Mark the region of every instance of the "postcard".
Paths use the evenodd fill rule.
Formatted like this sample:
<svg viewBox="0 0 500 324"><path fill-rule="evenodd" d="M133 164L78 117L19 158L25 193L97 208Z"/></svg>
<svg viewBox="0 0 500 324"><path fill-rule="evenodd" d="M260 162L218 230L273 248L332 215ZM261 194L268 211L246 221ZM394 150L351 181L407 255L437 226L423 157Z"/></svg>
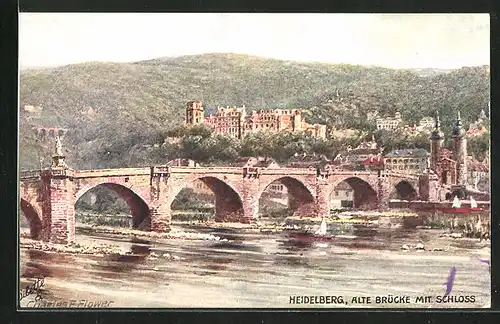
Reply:
<svg viewBox="0 0 500 324"><path fill-rule="evenodd" d="M181 13L19 13L20 100L19 105L19 309L204 309L237 308L253 309L446 308L489 308L491 293L490 246L490 121L489 14L357 14Z"/></svg>

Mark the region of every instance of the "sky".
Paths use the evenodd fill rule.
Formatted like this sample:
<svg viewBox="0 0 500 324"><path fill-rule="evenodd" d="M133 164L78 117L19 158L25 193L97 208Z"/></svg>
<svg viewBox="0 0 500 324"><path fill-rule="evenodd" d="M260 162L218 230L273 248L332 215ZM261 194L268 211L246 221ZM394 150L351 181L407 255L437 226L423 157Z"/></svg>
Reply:
<svg viewBox="0 0 500 324"><path fill-rule="evenodd" d="M239 53L286 60L352 64L398 68L435 68L452 69L464 66L489 65L490 43L490 31L489 14L272 14L250 13L20 13L19 24L19 59L21 68L57 66L90 61L131 62L155 58L210 53Z"/></svg>

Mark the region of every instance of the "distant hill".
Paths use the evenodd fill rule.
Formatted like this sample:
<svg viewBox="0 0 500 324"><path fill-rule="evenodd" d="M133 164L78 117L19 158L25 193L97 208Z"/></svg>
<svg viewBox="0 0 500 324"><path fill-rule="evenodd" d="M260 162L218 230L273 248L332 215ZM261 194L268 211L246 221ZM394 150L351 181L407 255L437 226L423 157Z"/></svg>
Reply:
<svg viewBox="0 0 500 324"><path fill-rule="evenodd" d="M207 109L220 106L245 104L249 110L275 108L303 108L309 121L323 123L336 127L364 127L360 120L365 121L367 112L377 111L382 115L390 115L399 110L410 123L439 109L443 116L443 124L450 123L459 108L466 123L476 119L481 109L486 108L489 98L489 68L476 67L447 71L428 69L417 71L339 64L307 63L278 60L238 54L206 54L157 59L132 63L109 63L91 62L52 68L21 70L20 107L27 105L37 107L28 111L21 108L20 146L21 168L39 167L39 155L49 157L53 145L51 141L39 140L31 129L32 125L67 127L71 130L64 138L68 159L73 167L78 168L133 165L133 152L129 152L131 143L136 146L158 142L160 133L183 123L186 101L201 100Z"/></svg>
<svg viewBox="0 0 500 324"><path fill-rule="evenodd" d="M427 68L414 68L409 70L420 76L424 77L435 76L440 74L452 72L454 70L450 69L445 69Z"/></svg>

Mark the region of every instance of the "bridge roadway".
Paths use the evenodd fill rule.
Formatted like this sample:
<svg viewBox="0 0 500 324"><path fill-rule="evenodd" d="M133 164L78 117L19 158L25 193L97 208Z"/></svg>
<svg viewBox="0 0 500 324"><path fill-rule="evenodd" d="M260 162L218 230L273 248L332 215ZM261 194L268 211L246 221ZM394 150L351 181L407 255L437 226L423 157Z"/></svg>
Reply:
<svg viewBox="0 0 500 324"><path fill-rule="evenodd" d="M370 209L388 209L390 193L396 190L403 199L430 201L437 201L439 194L438 184L436 175L373 171L319 170L304 168L216 167L176 167L154 166L155 167L88 170L73 170L66 167L48 169L37 171L23 171L20 175L20 204L23 212L29 221L33 238L56 242L75 242L75 204L86 192L98 186L104 186L113 190L126 201L130 208L133 218L133 227L141 229L162 232L168 230L171 219L171 204L180 191L189 183L198 179L204 182L215 194L215 215L217 221L234 221L247 223L258 217L259 199L262 193L271 183L278 181L288 188L289 199L289 208L297 215L312 217L328 216L330 209L330 194L340 182L345 181L354 189L354 206Z"/></svg>

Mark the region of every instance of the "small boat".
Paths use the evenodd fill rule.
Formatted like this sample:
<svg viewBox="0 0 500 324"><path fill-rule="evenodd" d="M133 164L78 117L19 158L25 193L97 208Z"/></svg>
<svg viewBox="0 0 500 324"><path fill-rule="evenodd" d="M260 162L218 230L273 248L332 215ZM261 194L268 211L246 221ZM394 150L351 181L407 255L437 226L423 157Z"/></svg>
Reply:
<svg viewBox="0 0 500 324"><path fill-rule="evenodd" d="M475 201L473 197L471 197L471 208L461 207L461 203L458 197L456 196L455 195L452 206L451 208L438 208L438 210L444 213L453 214L458 214L469 213L477 211L482 211L482 208L478 208L477 206L477 202Z"/></svg>
<svg viewBox="0 0 500 324"><path fill-rule="evenodd" d="M291 233L289 235L295 239L302 241L314 241L314 242L318 241L322 242L323 241L328 241L332 239L332 236L327 234L327 225L325 219L323 218L318 230L314 232L309 231L305 230L295 231Z"/></svg>
<svg viewBox="0 0 500 324"><path fill-rule="evenodd" d="M318 231L315 232L316 235L322 235L322 236L326 235L327 231L327 225L324 218L323 218L319 228Z"/></svg>

